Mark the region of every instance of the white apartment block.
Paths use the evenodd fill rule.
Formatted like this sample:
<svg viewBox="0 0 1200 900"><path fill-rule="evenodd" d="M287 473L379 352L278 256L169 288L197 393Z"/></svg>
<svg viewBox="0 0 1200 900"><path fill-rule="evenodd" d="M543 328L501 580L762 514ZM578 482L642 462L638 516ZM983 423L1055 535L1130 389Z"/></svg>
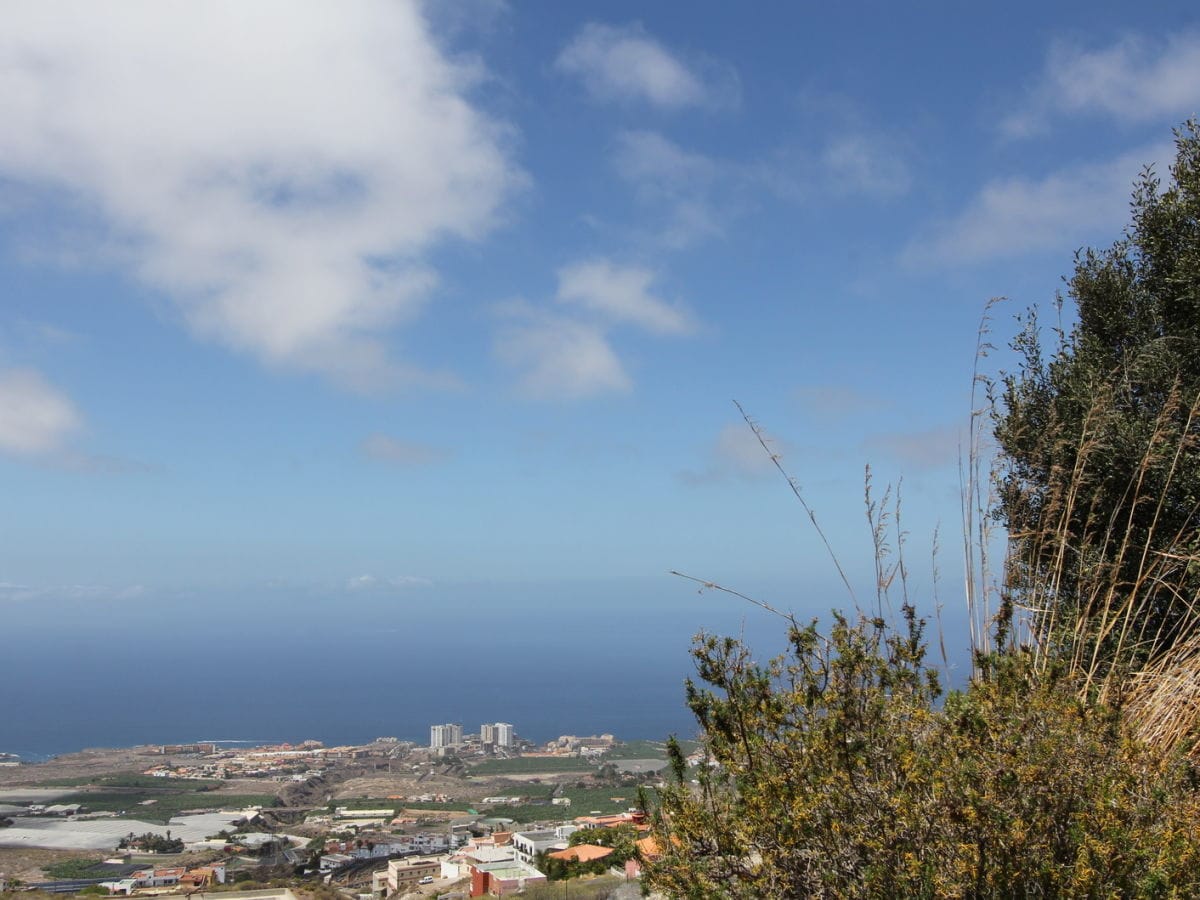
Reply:
<svg viewBox="0 0 1200 900"><path fill-rule="evenodd" d="M431 726L430 748L434 749L457 746L463 744L463 736L461 724L449 723Z"/></svg>
<svg viewBox="0 0 1200 900"><path fill-rule="evenodd" d="M496 747L511 748L515 743L515 731L514 726L508 723L486 723L481 726L480 739L482 744L491 744Z"/></svg>

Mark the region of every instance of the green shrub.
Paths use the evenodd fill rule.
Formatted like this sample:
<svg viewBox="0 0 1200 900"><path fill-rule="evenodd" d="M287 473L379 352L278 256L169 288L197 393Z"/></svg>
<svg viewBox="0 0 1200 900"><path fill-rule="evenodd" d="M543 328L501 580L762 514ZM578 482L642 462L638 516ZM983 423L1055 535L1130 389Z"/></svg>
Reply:
<svg viewBox="0 0 1200 900"><path fill-rule="evenodd" d="M1016 649L983 659L968 689L950 695L941 706L936 673L925 666L922 624L907 605L900 630L868 617L851 622L838 615L829 636L791 622L788 652L762 666L752 662L748 648L735 639L700 636L693 651L703 688L689 681L687 698L703 729L703 747L709 758L695 782L688 781L682 752L673 748L674 781L661 794L653 820L661 857L647 865L648 884L672 897L886 897L1195 896L1200 889L1200 802L1192 791L1192 768L1182 759L1165 767L1129 734L1118 711L1078 700L1078 685L1051 672L1036 673L1029 653Z"/></svg>

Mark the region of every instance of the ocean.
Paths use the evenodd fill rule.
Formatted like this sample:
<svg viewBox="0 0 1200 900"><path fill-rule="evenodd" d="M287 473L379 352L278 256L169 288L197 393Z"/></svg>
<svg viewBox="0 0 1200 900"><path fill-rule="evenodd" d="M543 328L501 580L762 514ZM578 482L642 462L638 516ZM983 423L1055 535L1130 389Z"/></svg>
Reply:
<svg viewBox="0 0 1200 900"><path fill-rule="evenodd" d="M6 610L5 632L0 641L0 750L33 760L86 748L208 740L364 742L386 735L428 744L430 724L458 721L468 733L484 722L513 722L519 735L540 743L563 734L612 733L623 739L693 737L697 727L684 702L684 680L695 672L689 654L692 636L701 629L744 637L764 659L784 645L783 621L726 594L696 591L667 576L647 579L517 584L435 584L402 591L325 592L276 586L258 591L150 592L117 605L66 599ZM796 610L801 619L828 611L833 602Z"/></svg>

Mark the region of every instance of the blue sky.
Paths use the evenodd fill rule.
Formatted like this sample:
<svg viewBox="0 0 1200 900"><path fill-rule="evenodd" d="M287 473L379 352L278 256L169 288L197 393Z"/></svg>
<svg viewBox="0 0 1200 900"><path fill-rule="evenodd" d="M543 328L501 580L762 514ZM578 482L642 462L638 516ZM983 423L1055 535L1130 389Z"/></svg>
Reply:
<svg viewBox="0 0 1200 900"><path fill-rule="evenodd" d="M288 590L298 606L394 593L398 602L435 603L439 585L647 579L658 602L687 606L692 588L664 574L673 568L738 587L790 591L780 605L842 604L822 545L731 403L736 398L762 425L855 579L870 585L862 467L873 464L877 489L901 479L915 579L927 579L930 538L940 522L947 601L958 591L958 448L968 416L976 328L989 297L1011 298L994 312L997 344L1013 331L1011 314L1054 297L1078 247L1111 243L1125 224L1130 186L1142 165L1169 162L1172 127L1200 109L1200 33L1191 4L833 4L393 2L345 3L8 3L0 50L0 602L32 621L79 601L134 615L144 597Z"/></svg>

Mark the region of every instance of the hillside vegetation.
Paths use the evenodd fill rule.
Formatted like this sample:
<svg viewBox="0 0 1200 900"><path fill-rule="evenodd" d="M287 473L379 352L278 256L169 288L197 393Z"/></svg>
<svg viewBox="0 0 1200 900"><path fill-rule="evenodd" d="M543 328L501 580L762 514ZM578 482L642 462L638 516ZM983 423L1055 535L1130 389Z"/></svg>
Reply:
<svg viewBox="0 0 1200 900"><path fill-rule="evenodd" d="M671 747L673 777L652 812L657 851L644 853L650 885L671 897L1191 897L1200 895L1200 783L1193 759L1200 720L1200 180L1200 135L1190 122L1177 135L1177 157L1167 189L1149 172L1136 185L1130 231L1109 249L1080 254L1068 292L1077 323L1045 348L1034 318L1016 340L1022 367L994 385L998 507L985 507L986 484L969 488L968 559L979 560L989 514L1007 526L1008 553L998 585L972 567L973 675L965 689L944 694L937 669L927 664L925 628L909 596L897 507L867 498L877 560L877 612L837 614L828 630L773 609L789 637L785 654L760 664L740 640L701 634L692 649L698 677L686 685L709 764L689 772L681 748Z"/></svg>

